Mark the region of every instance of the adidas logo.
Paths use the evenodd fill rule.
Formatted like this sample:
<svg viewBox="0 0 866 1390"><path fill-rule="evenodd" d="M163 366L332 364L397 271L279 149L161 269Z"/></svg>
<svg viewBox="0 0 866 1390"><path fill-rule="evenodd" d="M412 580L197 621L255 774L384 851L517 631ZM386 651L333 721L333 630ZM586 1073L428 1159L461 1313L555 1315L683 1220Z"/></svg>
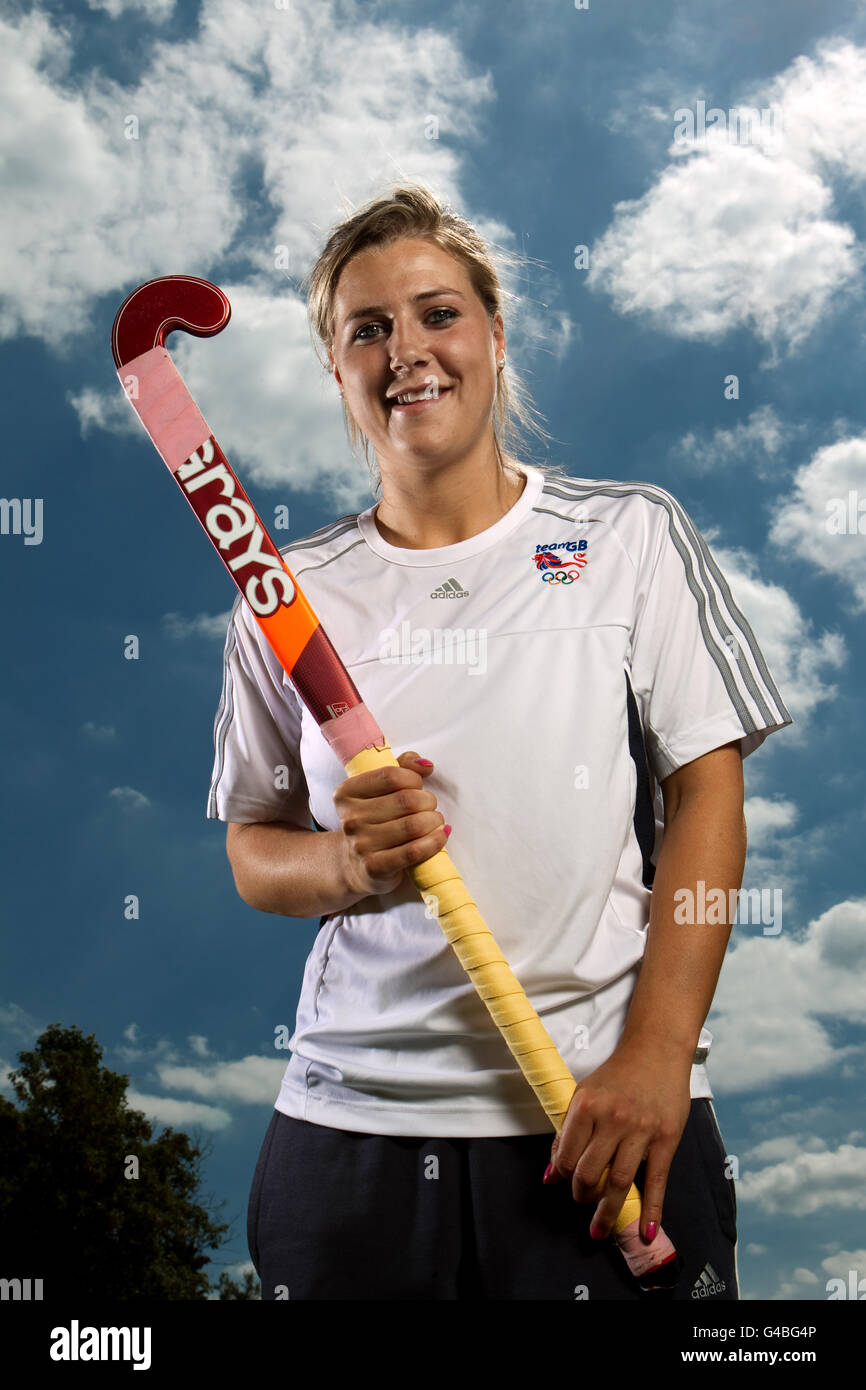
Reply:
<svg viewBox="0 0 866 1390"><path fill-rule="evenodd" d="M464 589L456 579L452 577L430 593L430 598L445 599L452 599L465 597L469 596L468 591Z"/></svg>
<svg viewBox="0 0 866 1390"><path fill-rule="evenodd" d="M695 1299L710 1297L725 1291L726 1287L725 1281L720 1279L717 1273L709 1262L708 1262L693 1286L691 1292L691 1297Z"/></svg>

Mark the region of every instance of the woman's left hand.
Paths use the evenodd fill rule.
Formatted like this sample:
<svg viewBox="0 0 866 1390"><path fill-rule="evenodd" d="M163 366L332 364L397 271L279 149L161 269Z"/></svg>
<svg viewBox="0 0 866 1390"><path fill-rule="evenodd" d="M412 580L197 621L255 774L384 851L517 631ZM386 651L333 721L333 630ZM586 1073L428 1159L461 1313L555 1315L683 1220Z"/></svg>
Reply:
<svg viewBox="0 0 866 1390"><path fill-rule="evenodd" d="M610 1058L577 1086L561 1131L553 1141L549 1182L570 1176L575 1201L598 1203L590 1228L593 1238L602 1239L609 1235L642 1160L648 1160L642 1197L641 1236L652 1241L660 1222L669 1169L690 1113L690 1077L692 1058L673 1059L668 1055L661 1057L641 1040L621 1043ZM610 1168L602 1195L598 1188L604 1170Z"/></svg>

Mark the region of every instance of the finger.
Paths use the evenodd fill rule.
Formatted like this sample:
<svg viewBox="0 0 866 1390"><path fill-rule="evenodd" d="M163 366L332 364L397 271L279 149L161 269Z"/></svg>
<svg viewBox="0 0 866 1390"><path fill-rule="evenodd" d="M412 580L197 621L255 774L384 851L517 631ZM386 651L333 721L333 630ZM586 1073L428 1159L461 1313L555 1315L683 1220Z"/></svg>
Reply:
<svg viewBox="0 0 866 1390"><path fill-rule="evenodd" d="M556 1166L556 1158L559 1147L560 1138L558 1134L554 1137L551 1149L550 1160L543 1176L543 1183L546 1185L551 1185L565 1180L563 1174L559 1172Z"/></svg>
<svg viewBox="0 0 866 1390"><path fill-rule="evenodd" d="M645 1148L645 1136L636 1140L633 1138L620 1144L611 1159L604 1183L604 1190L590 1224L590 1234L596 1239L604 1239L611 1233L626 1197L632 1185Z"/></svg>
<svg viewBox="0 0 866 1390"><path fill-rule="evenodd" d="M650 1242L654 1239L662 1223L663 1202L673 1154L657 1147L650 1150L647 1160L646 1173L643 1185L640 1231L643 1238Z"/></svg>
<svg viewBox="0 0 866 1390"><path fill-rule="evenodd" d="M344 809L341 813L341 818L346 826L354 818L358 825L381 825L386 822L402 823L419 814L437 815L437 802L434 794L422 788L404 787L384 793L372 793L368 796L355 797L351 796L343 802ZM410 836L425 832L423 827L419 830L409 826ZM428 824L427 831L433 827ZM444 824L443 816L440 824Z"/></svg>
<svg viewBox="0 0 866 1390"><path fill-rule="evenodd" d="M601 1200L606 1181L606 1176L616 1149L625 1136L606 1126L595 1128L584 1150L572 1172L572 1189L574 1200L581 1203L597 1202Z"/></svg>
<svg viewBox="0 0 866 1390"><path fill-rule="evenodd" d="M567 1112L561 1131L554 1140L551 1159L552 1167L560 1177L571 1179L576 1166L592 1138L594 1123L592 1117L585 1112L576 1093Z"/></svg>
<svg viewBox="0 0 866 1390"><path fill-rule="evenodd" d="M412 771L416 771L423 777L430 774L433 771L434 765L431 759L423 759L416 751L412 750L400 754L397 761L401 767L405 767Z"/></svg>

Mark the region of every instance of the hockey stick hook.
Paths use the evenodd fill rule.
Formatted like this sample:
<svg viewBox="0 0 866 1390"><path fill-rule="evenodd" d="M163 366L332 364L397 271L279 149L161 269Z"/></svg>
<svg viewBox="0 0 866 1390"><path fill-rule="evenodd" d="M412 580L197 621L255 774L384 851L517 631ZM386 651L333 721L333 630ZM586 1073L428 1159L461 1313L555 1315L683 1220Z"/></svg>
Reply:
<svg viewBox="0 0 866 1390"><path fill-rule="evenodd" d="M165 339L173 330L180 329L199 337L208 337L219 333L229 321L231 310L228 298L218 287L205 279L184 275L170 275L151 280L141 285L129 295L118 310L113 324L111 342L115 364L119 368L154 347L165 347Z"/></svg>

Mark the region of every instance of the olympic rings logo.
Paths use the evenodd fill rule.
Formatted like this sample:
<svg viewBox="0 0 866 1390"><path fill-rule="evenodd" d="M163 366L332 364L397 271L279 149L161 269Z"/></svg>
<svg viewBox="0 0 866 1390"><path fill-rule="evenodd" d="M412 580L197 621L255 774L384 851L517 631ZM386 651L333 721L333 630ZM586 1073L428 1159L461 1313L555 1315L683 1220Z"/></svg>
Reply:
<svg viewBox="0 0 866 1390"><path fill-rule="evenodd" d="M580 571L587 563L585 559L582 564L578 561L568 562L561 567L543 571L541 575L543 582L569 584L580 578Z"/></svg>

